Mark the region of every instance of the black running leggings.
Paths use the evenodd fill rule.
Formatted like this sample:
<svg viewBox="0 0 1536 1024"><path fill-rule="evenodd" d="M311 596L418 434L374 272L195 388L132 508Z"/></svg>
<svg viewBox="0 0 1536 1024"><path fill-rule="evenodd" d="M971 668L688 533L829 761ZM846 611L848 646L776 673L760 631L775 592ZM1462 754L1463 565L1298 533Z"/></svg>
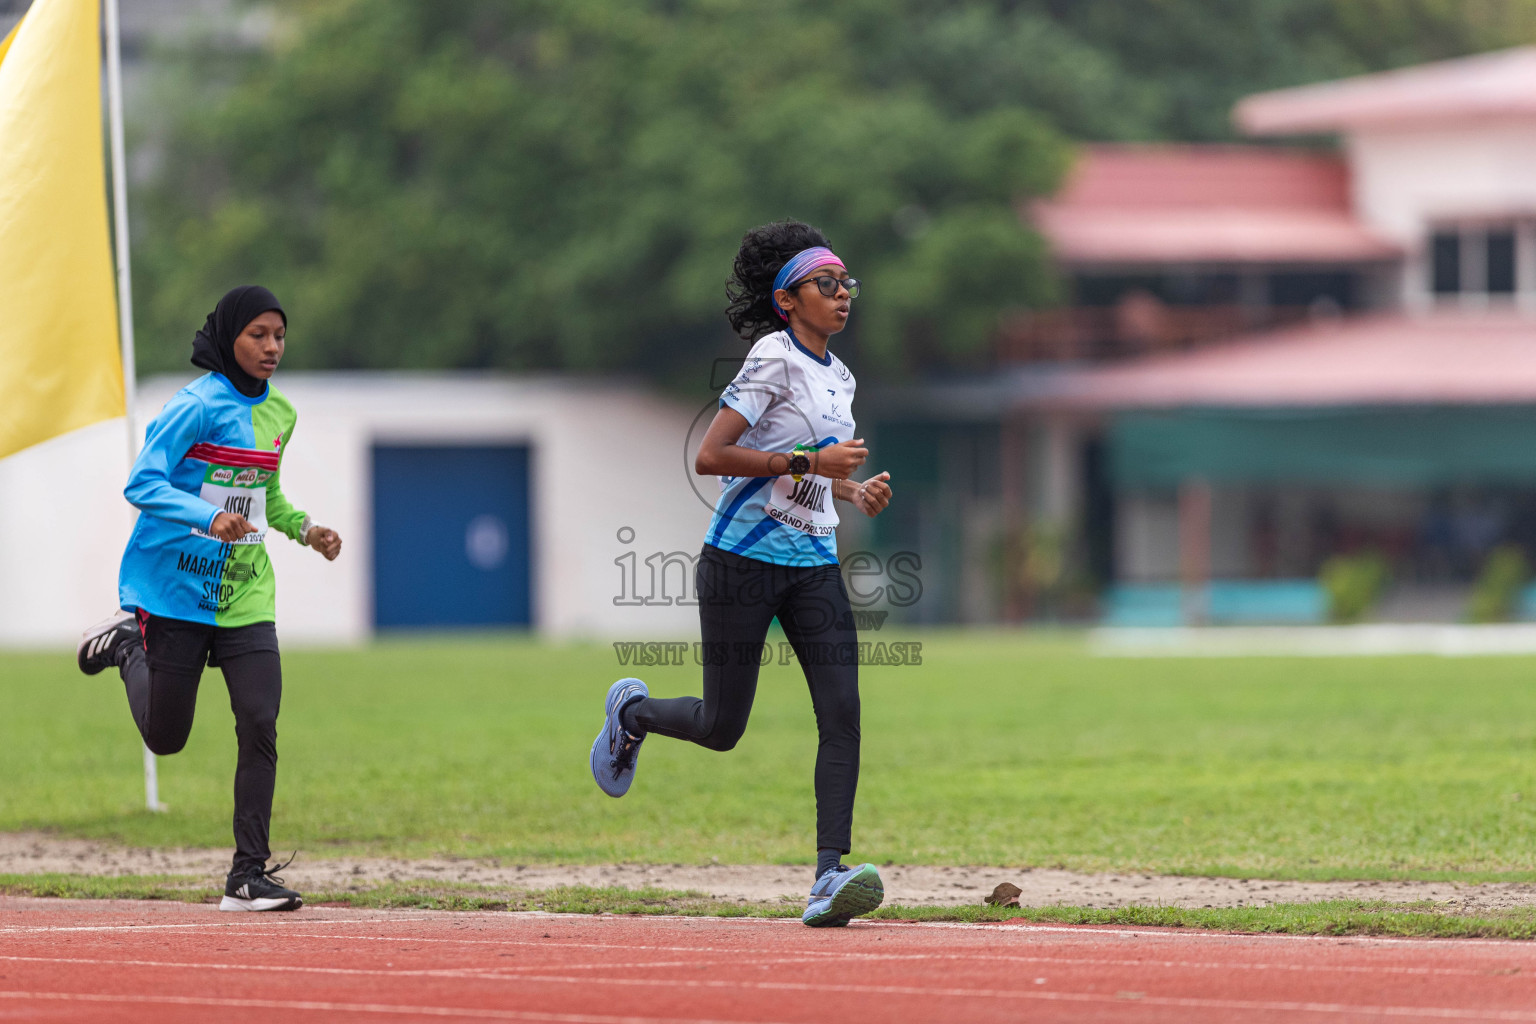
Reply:
<svg viewBox="0 0 1536 1024"><path fill-rule="evenodd" d="M755 694L761 654L771 621L777 617L801 664L810 689L819 736L815 775L818 847L850 852L852 815L859 774L860 724L856 629L838 564L792 568L749 559L705 544L696 571L703 647L703 697L647 698L631 705L624 717L646 732L687 740L720 752L734 747L746 728Z"/></svg>
<svg viewBox="0 0 1536 1024"><path fill-rule="evenodd" d="M236 848L232 872L237 875L263 870L269 858L269 829L277 763L276 726L283 686L274 625L263 623L240 627L217 627L139 613L145 643L127 643L118 660L132 714L147 747L159 756L177 753L185 746L193 723L197 692L204 665L217 665L223 672L234 716L238 750L234 787L233 830Z"/></svg>

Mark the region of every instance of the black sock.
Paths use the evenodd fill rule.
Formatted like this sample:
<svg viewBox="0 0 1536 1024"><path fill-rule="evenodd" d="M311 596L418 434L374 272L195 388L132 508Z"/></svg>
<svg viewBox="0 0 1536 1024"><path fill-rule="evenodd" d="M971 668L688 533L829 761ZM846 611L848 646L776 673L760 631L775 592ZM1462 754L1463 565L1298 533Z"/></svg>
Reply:
<svg viewBox="0 0 1536 1024"><path fill-rule="evenodd" d="M816 874L818 880L829 871L839 866L841 858L841 851L834 848L819 848L818 852Z"/></svg>
<svg viewBox="0 0 1536 1024"><path fill-rule="evenodd" d="M642 697L636 697L631 700L620 710L619 717L621 726L632 735L643 737L645 733L634 718L636 708Z"/></svg>

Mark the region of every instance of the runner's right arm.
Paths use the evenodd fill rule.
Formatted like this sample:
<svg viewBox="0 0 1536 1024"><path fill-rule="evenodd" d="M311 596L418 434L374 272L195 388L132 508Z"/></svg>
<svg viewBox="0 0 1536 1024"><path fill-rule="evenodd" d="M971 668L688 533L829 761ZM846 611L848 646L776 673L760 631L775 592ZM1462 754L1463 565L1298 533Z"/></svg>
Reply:
<svg viewBox="0 0 1536 1024"><path fill-rule="evenodd" d="M792 453L767 452L741 446L737 443L750 424L740 412L727 405L721 405L706 432L695 459L695 473L702 475L741 477L766 477L779 476L788 472ZM861 439L852 439L810 454L811 472L836 479L846 478L867 459L868 452Z"/></svg>
<svg viewBox="0 0 1536 1024"><path fill-rule="evenodd" d="M202 434L206 412L202 402L190 394L182 392L174 396L151 424L145 443L132 469L124 495L129 502L144 513L192 528L208 531L222 510L199 496L177 488L170 482L170 473L180 463Z"/></svg>

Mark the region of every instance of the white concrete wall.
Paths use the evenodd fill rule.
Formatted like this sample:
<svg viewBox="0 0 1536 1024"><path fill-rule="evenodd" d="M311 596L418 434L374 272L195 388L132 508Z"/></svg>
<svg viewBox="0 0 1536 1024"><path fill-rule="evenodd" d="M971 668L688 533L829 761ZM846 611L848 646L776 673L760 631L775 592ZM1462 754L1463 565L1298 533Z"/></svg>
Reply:
<svg viewBox="0 0 1536 1024"><path fill-rule="evenodd" d="M1124 582L1176 582L1180 579L1181 565L1178 498L1171 492L1134 491L1122 494L1116 508L1116 574ZM1210 572L1213 579L1243 578L1253 572L1250 537L1251 496L1241 489L1216 487L1212 491L1210 546Z"/></svg>
<svg viewBox="0 0 1536 1024"><path fill-rule="evenodd" d="M41 647L68 644L71 650L82 629L115 610L118 562L135 516L121 494L128 472L127 439L122 418L80 429L0 460L0 645Z"/></svg>
<svg viewBox="0 0 1536 1024"><path fill-rule="evenodd" d="M655 552L697 555L718 484L692 476L686 442L699 410L654 395L638 385L577 379L391 374L281 374L277 383L300 411L295 440L284 461L285 492L296 505L344 535L344 553L334 564L276 534L267 543L278 577L278 623L286 642L355 642L370 636L372 620L371 449L374 444L527 444L530 449L534 627L545 635L628 639L696 637L697 608L678 604L621 605L620 557L635 552L640 596L652 593L645 558ZM0 645L60 646L115 606L117 563L133 517L121 494L127 468L123 423L119 420L90 427L0 461ZM154 378L141 386L140 430L185 379ZM679 569L673 568L659 600L677 596ZM634 532L627 544L618 538L625 526Z"/></svg>
<svg viewBox="0 0 1536 1024"><path fill-rule="evenodd" d="M1423 259L1432 224L1536 216L1536 121L1528 119L1472 119L1461 124L1357 131L1344 140L1352 174L1353 199L1357 216L1378 231L1405 246L1410 254L1403 271L1403 299L1408 308L1421 308L1428 303L1428 276Z"/></svg>
<svg viewBox="0 0 1536 1024"><path fill-rule="evenodd" d="M1116 507L1115 530L1116 574L1120 581L1128 583L1178 581L1180 572L1178 508L1177 498L1171 493L1127 492L1121 495Z"/></svg>
<svg viewBox="0 0 1536 1024"><path fill-rule="evenodd" d="M1427 221L1442 217L1473 217L1536 213L1536 120L1477 120L1458 125L1411 129L1359 131L1346 140L1357 214L1374 228L1400 242L1417 243Z"/></svg>
<svg viewBox="0 0 1536 1024"><path fill-rule="evenodd" d="M1245 489L1219 486L1213 488L1210 547L1210 572L1213 579L1230 579L1247 577L1257 569L1252 563L1251 519L1253 502L1250 495Z"/></svg>

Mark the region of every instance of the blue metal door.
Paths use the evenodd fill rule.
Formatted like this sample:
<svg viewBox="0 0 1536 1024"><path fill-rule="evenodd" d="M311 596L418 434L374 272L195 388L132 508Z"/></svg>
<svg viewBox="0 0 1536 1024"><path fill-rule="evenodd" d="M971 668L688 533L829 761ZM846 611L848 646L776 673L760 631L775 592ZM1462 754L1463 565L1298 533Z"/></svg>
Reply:
<svg viewBox="0 0 1536 1024"><path fill-rule="evenodd" d="M380 628L529 625L531 621L528 453L527 447L375 447L373 451L373 546L375 625Z"/></svg>

